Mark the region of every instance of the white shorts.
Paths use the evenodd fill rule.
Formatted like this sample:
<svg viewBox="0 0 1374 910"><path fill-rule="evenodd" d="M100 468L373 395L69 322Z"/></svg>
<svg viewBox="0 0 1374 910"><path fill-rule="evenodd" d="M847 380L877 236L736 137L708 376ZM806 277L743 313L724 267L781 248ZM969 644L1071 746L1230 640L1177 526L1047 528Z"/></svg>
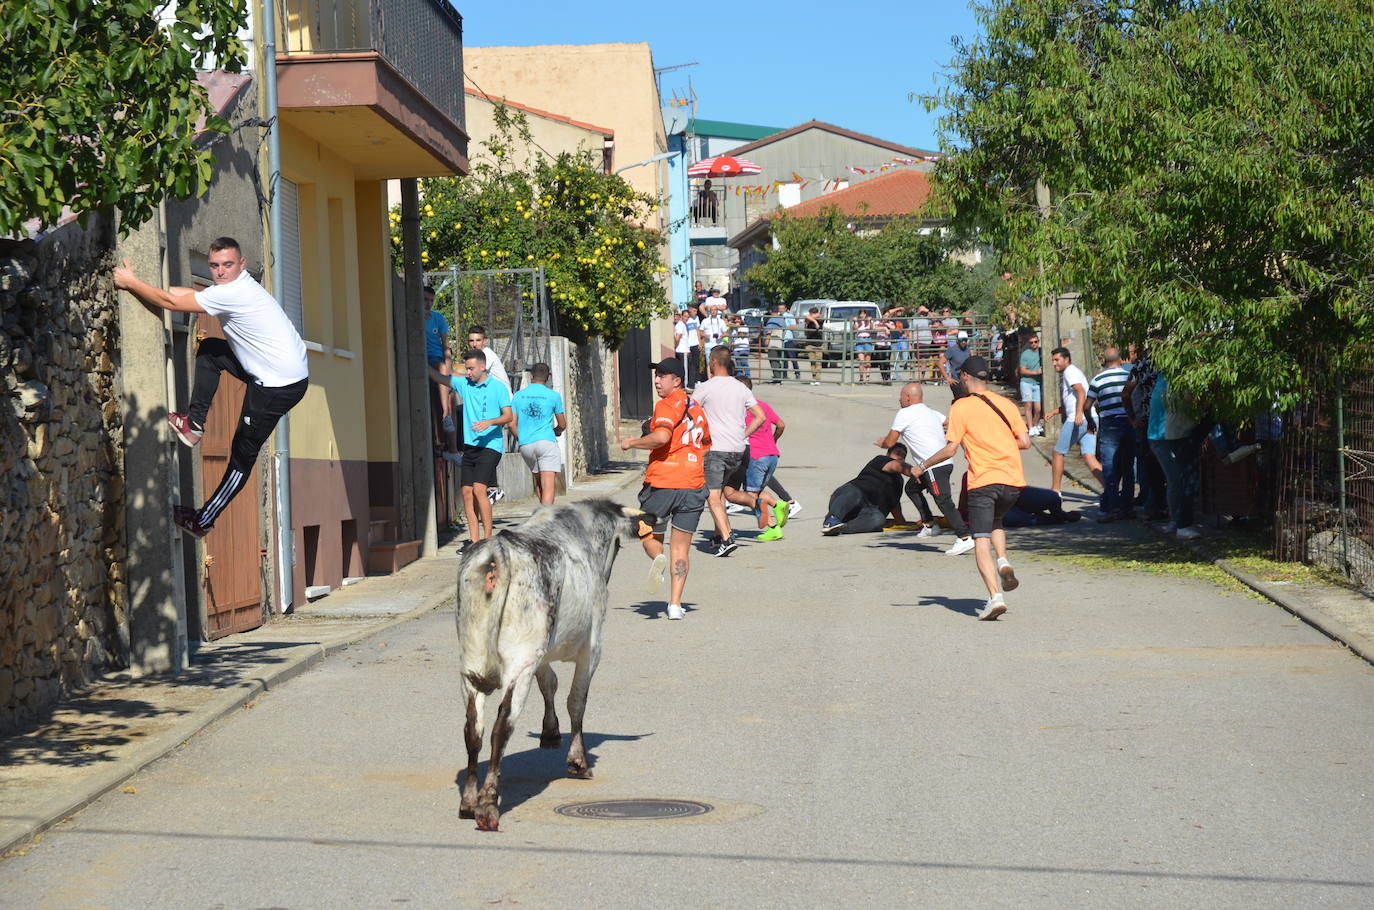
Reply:
<svg viewBox="0 0 1374 910"><path fill-rule="evenodd" d="M541 440L519 446L520 453L532 473L547 471L558 472L562 470L562 460L557 443L553 441Z"/></svg>

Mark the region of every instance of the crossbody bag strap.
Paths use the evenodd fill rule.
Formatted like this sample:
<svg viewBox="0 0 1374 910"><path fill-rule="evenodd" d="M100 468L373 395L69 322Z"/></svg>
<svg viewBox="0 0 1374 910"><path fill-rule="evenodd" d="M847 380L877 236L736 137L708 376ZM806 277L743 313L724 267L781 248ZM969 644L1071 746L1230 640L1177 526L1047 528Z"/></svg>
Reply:
<svg viewBox="0 0 1374 910"><path fill-rule="evenodd" d="M1011 432L1013 436L1017 435L1014 429L1006 415L984 395L980 393L969 393L974 397L978 398L988 405L1000 418Z"/></svg>

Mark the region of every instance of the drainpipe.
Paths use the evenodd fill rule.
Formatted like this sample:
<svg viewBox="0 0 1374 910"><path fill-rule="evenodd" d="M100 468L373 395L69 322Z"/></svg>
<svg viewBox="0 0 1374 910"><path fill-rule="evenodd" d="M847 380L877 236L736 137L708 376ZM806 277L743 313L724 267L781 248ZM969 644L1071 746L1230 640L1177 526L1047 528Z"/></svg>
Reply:
<svg viewBox="0 0 1374 910"><path fill-rule="evenodd" d="M284 255L278 192L281 174L281 157L278 100L275 61L276 31L275 0L262 0L263 39L261 43L268 126L269 220L272 295L280 303L285 297L283 261ZM289 414L283 416L276 426L273 451L277 533L278 607L280 612L285 613L292 609L294 570L294 545L291 512L291 492L289 454Z"/></svg>

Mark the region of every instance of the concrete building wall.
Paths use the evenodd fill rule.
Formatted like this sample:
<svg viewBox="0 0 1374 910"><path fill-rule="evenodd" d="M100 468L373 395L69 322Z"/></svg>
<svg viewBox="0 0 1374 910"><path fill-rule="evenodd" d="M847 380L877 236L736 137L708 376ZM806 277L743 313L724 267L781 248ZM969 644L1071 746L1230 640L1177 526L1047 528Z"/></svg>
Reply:
<svg viewBox="0 0 1374 910"><path fill-rule="evenodd" d="M599 163L608 137L606 133L530 110L521 97L512 93L507 101L511 111L519 111L525 115L535 146L555 155L561 152L591 152ZM486 144L495 130L494 116L495 102L479 95L468 94L466 101L466 127L470 137L470 154L474 159L487 154Z"/></svg>

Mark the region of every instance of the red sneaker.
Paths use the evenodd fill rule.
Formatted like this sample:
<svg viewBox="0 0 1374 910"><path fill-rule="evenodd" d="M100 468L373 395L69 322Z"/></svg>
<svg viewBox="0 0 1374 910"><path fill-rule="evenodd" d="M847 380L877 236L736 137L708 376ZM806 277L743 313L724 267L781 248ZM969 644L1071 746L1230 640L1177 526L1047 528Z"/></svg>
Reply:
<svg viewBox="0 0 1374 910"><path fill-rule="evenodd" d="M169 413L167 419L182 443L188 446L193 447L200 443L204 433L193 429L188 416L182 413Z"/></svg>
<svg viewBox="0 0 1374 910"><path fill-rule="evenodd" d="M202 526L198 520L196 511L187 507L178 505L173 507L172 516L174 524L185 533L197 538L202 538L209 533L210 528Z"/></svg>

